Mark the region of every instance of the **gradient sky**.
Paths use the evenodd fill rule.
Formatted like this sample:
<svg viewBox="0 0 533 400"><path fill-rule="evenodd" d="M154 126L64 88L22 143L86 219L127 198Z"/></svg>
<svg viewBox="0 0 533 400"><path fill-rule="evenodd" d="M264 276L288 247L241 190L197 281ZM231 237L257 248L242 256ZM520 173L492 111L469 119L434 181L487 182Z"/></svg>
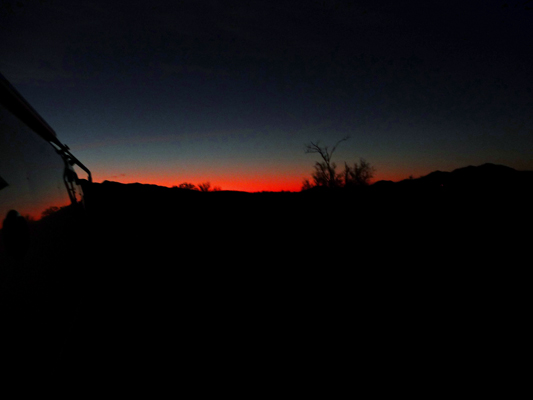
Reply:
<svg viewBox="0 0 533 400"><path fill-rule="evenodd" d="M364 158L378 169L374 179L396 180L490 162L533 171L533 1L330 1L326 0L288 1L124 1L4 0L0 4L0 70L55 130L59 137L92 172L95 181L141 182L171 186L187 181L195 184L206 181L227 190L299 190L303 179L310 177L317 155L305 154L305 143L318 140L330 146L347 134L351 138L339 146L333 159L340 165Z"/></svg>

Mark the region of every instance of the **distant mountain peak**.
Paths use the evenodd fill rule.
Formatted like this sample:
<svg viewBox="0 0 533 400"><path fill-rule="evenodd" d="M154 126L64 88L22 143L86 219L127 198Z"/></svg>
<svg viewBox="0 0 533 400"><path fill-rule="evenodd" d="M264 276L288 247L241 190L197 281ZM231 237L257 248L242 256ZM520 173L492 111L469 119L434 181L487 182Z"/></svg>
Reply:
<svg viewBox="0 0 533 400"><path fill-rule="evenodd" d="M498 176L515 174L517 171L510 167L504 165L500 165L491 163L486 163L479 166L470 166L462 168L457 169L451 172L454 175L464 175L489 176Z"/></svg>

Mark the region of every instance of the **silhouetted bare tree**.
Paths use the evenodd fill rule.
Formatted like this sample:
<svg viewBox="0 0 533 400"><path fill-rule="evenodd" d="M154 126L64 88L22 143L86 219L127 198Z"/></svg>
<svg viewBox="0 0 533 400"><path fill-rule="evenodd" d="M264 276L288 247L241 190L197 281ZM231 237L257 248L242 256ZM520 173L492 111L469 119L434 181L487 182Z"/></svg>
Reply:
<svg viewBox="0 0 533 400"><path fill-rule="evenodd" d="M337 165L332 160L333 154L337 147L340 143L349 139L349 137L344 137L335 144L331 150L326 146L321 146L319 142L312 142L306 146L306 153L317 153L323 158L321 162L316 162L314 166L315 171L312 174L313 182L310 182L308 178L303 181L302 190L306 190L316 186L332 188L343 187L365 186L368 185L375 172L375 168L370 165L365 159L361 158L359 164L355 163L352 168L345 161L345 167L343 173L338 173L336 169Z"/></svg>
<svg viewBox="0 0 533 400"><path fill-rule="evenodd" d="M312 142L306 146L306 153L316 153L320 155L323 161L321 162L316 162L314 166L315 170L312 175L315 186L322 186L332 188L341 186L342 182L341 178L336 171L336 164L331 161L332 156L338 145L350 137L345 137L336 143L330 151L328 146L321 147L318 140L316 143ZM306 184L310 184L308 180ZM306 185L305 180L303 185Z"/></svg>

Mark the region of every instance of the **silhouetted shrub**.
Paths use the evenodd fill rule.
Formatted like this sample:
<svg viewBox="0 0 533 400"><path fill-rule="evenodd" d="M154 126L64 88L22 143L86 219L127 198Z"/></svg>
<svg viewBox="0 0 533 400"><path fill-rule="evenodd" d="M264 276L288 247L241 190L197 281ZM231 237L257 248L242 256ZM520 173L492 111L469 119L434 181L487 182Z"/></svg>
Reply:
<svg viewBox="0 0 533 400"><path fill-rule="evenodd" d="M211 186L210 182L206 182L198 184L198 187L201 192L206 192L210 191Z"/></svg>
<svg viewBox="0 0 533 400"><path fill-rule="evenodd" d="M374 176L375 168L370 165L364 158L360 158L360 164L354 163L354 167L350 167L346 162L345 165L345 169L343 174L344 182L343 182L345 187L360 186L367 186L369 183L371 178Z"/></svg>
<svg viewBox="0 0 533 400"><path fill-rule="evenodd" d="M194 184L186 182L182 183L177 186L182 189L197 190L199 189L194 185Z"/></svg>

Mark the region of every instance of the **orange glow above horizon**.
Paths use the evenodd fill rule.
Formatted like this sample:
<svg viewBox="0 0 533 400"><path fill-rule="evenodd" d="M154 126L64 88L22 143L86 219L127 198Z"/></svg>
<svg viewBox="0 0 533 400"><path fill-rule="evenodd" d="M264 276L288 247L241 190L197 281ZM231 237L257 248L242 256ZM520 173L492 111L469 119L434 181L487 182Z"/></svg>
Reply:
<svg viewBox="0 0 533 400"><path fill-rule="evenodd" d="M22 216L30 219L34 221L37 221L43 218L43 213L52 207L62 208L71 204L70 200L65 194L65 198L52 197L47 199L45 198L41 198L34 202L29 202L19 201L15 203L7 203L0 208L0 214L2 217L2 221L0 221L0 228L3 221L9 210L14 209Z"/></svg>
<svg viewBox="0 0 533 400"><path fill-rule="evenodd" d="M118 150L114 156L108 159L98 156L98 162L87 162L95 182L112 181L127 184L132 183L151 184L167 187L173 187L185 182L196 185L206 182L211 183L211 188L218 187L222 190L230 190L250 192L270 191L275 192L284 191L299 192L305 179L312 180L313 165L316 160L311 157L293 157L283 154L272 154L271 150L262 153L257 149L253 156L246 152L213 150L210 143L190 141L187 145L189 150L186 154L178 154L169 149L176 147L169 137L159 136L138 140L134 138L130 141L137 146L129 150ZM383 164L382 160L376 160L377 171L371 183L381 180L399 181L407 178L412 174L416 177L423 175L425 171L412 171L393 162ZM197 148L201 144L206 145L205 149ZM90 161L89 153L83 157ZM338 170L340 173L343 167L339 165ZM156 146L148 148L148 144ZM117 147L112 143L112 148Z"/></svg>
<svg viewBox="0 0 533 400"><path fill-rule="evenodd" d="M276 192L284 191L297 192L301 191L303 179L311 179L311 175L299 177L298 174L287 174L282 176L268 175L259 176L254 179L248 176L233 177L221 176L216 179L200 179L193 177L189 179L179 179L151 174L146 174L139 174L112 176L94 176L94 182L102 182L106 180L127 184L135 183L150 184L166 187L173 187L185 182L191 183L195 185L208 181L211 185L211 189L218 187L222 190L230 190L250 192L259 192L263 191ZM382 180L398 181L409 178L404 174L398 173L385 176L379 176L378 179L373 179L371 183Z"/></svg>
<svg viewBox="0 0 533 400"><path fill-rule="evenodd" d="M242 178L224 178L215 180L213 179L185 179L179 180L161 177L162 178L138 175L133 177L124 176L106 177L96 177L94 182L102 182L106 180L127 184L134 183L150 184L167 187L177 186L182 183L187 182L197 185L204 182L210 182L211 188L218 187L222 190L230 190L250 192L269 191L277 192L278 191L300 191L301 187L301 181L274 177L270 178L261 178L253 180Z"/></svg>

